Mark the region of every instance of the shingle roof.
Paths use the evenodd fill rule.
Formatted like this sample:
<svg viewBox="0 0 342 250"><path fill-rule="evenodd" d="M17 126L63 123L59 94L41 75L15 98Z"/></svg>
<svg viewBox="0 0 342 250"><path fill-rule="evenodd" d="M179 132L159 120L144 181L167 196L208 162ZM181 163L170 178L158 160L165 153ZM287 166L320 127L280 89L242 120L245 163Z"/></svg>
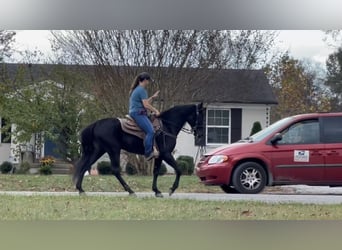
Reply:
<svg viewBox="0 0 342 250"><path fill-rule="evenodd" d="M240 103L263 104L276 104L278 103L270 85L263 71L261 70L244 70L226 69L224 70L220 70L211 73L211 77L203 82L200 82L189 87L189 94L192 101L200 101L212 103L214 102L221 103Z"/></svg>

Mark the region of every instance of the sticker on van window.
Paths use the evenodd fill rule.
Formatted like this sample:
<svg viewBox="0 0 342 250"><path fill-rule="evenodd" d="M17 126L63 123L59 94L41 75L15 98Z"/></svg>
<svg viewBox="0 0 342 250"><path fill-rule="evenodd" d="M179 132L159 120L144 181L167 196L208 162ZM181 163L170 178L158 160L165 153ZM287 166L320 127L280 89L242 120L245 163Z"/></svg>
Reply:
<svg viewBox="0 0 342 250"><path fill-rule="evenodd" d="M294 162L309 162L309 151L307 150L294 150Z"/></svg>

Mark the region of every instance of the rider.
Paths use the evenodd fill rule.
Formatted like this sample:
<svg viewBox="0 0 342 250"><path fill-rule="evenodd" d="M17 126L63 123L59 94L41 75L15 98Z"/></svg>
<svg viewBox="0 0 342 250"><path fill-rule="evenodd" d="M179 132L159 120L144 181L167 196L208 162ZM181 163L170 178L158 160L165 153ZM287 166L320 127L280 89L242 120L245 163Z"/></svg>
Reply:
<svg viewBox="0 0 342 250"><path fill-rule="evenodd" d="M148 98L147 90L146 89L150 82L153 82L153 80L148 73L143 72L138 75L135 78L130 89L129 108L129 114L134 120L141 129L145 132L146 136L144 141L145 153L146 160L150 160L157 156L157 152L154 152L153 147L154 133L154 129L152 123L147 115L147 110L149 110L157 116L160 114L158 110L152 106L152 100L158 96L159 91L155 92L152 96Z"/></svg>

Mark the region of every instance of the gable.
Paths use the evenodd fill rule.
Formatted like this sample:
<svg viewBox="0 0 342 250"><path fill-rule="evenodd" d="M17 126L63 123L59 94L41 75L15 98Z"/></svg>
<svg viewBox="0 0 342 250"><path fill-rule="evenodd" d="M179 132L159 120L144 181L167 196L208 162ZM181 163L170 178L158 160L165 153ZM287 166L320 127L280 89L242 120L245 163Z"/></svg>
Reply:
<svg viewBox="0 0 342 250"><path fill-rule="evenodd" d="M219 103L236 103L259 104L276 104L278 103L265 75L262 70L220 70L211 74L211 77L204 81L193 85L189 90L189 96L194 102Z"/></svg>

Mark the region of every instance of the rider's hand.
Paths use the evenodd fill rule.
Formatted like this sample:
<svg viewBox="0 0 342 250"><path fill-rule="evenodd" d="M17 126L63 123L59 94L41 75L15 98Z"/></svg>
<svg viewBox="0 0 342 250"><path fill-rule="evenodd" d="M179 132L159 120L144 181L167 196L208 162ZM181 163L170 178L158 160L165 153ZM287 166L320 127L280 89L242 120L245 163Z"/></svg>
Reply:
<svg viewBox="0 0 342 250"><path fill-rule="evenodd" d="M160 90L156 91L152 96L152 98L157 98L159 94Z"/></svg>
<svg viewBox="0 0 342 250"><path fill-rule="evenodd" d="M160 114L160 113L157 109L154 113L154 114L157 118Z"/></svg>

